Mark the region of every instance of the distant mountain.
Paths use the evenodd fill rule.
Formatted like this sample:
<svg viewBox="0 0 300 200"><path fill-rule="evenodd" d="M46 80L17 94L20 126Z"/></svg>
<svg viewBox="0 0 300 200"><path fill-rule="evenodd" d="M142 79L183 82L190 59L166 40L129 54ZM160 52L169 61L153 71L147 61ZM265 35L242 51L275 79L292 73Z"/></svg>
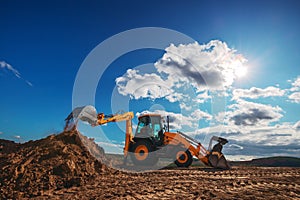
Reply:
<svg viewBox="0 0 300 200"><path fill-rule="evenodd" d="M229 163L233 166L250 166L269 167L300 167L300 158L292 157L276 156L278 157L270 157L264 158L254 159L250 161L232 161Z"/></svg>

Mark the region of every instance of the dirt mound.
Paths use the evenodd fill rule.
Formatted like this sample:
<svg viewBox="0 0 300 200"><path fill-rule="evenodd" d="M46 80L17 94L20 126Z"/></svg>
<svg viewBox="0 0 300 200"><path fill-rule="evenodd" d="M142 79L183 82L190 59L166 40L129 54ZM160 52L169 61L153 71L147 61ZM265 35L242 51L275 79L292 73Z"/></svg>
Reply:
<svg viewBox="0 0 300 200"><path fill-rule="evenodd" d="M16 143L12 141L1 139L0 140L0 155L2 154L6 154L11 153L16 151L20 148L20 144Z"/></svg>
<svg viewBox="0 0 300 200"><path fill-rule="evenodd" d="M51 135L44 139L29 142L22 144L17 144L13 142L5 140L0 140L0 145L1 149L0 154L0 199L12 198L29 197L37 196L48 190L58 190L64 188L69 188L75 186L80 186L94 178L110 170L103 164L105 157L103 149L99 147L91 140L74 130L55 135ZM91 150L88 150L85 145L89 146ZM97 159L91 155L96 155Z"/></svg>

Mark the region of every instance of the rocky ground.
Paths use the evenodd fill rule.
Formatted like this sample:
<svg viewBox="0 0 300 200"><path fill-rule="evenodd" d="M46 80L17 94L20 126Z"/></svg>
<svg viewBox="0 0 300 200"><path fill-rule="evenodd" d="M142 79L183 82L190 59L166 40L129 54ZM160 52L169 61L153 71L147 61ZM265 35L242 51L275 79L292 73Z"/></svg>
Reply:
<svg viewBox="0 0 300 200"><path fill-rule="evenodd" d="M57 135L53 135L41 140L33 141L23 144L16 144L9 141L0 140L0 199L82 199L300 199L300 168L270 167L234 167L230 170L220 171L209 168L197 167L186 169L169 168L151 172L135 173L124 172L112 169L102 164L105 157L102 149L94 145L93 141L82 136L74 130ZM91 154L96 155L99 159L98 161ZM86 149L86 145L90 147L90 151Z"/></svg>

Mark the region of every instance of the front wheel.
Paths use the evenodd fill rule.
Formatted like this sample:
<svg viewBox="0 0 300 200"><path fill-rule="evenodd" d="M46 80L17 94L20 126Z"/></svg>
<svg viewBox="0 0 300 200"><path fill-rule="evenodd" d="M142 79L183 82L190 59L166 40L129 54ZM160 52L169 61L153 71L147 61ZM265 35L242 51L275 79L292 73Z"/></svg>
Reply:
<svg viewBox="0 0 300 200"><path fill-rule="evenodd" d="M192 164L193 158L189 150L186 150L182 149L178 151L177 150L175 164L179 167L188 167Z"/></svg>
<svg viewBox="0 0 300 200"><path fill-rule="evenodd" d="M146 140L140 140L133 144L133 145L131 149L131 154L130 152L132 162L136 165L141 165L145 166L154 165L157 163L158 159L153 151L153 148L150 142Z"/></svg>

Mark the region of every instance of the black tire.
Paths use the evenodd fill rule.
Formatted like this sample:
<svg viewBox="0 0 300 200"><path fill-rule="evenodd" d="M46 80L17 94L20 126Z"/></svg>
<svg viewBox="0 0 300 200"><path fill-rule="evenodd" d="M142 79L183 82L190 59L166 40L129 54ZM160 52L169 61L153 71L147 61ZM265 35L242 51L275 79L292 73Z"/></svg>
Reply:
<svg viewBox="0 0 300 200"><path fill-rule="evenodd" d="M158 161L158 158L153 151L154 151L154 149L150 141L146 140L142 139L144 140L139 140L135 143L134 143L130 149L130 156L132 161L135 165L142 166L151 166L155 165Z"/></svg>
<svg viewBox="0 0 300 200"><path fill-rule="evenodd" d="M192 164L193 160L193 158L189 150L186 150L182 148L183 149L178 150L176 153L175 159L176 159L174 163L178 166L176 167L188 167Z"/></svg>

